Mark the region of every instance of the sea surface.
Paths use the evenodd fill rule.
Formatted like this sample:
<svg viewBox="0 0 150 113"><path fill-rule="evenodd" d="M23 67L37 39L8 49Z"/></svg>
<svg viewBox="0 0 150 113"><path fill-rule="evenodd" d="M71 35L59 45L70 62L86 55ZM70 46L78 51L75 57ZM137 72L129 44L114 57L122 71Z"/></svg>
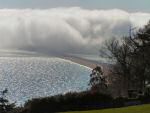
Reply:
<svg viewBox="0 0 150 113"><path fill-rule="evenodd" d="M51 95L62 94L73 91L82 91L87 90L88 87L89 77L91 70L90 68L77 64L67 60L65 60L58 58L37 57L0 57L0 91L4 90L6 87L8 90L8 94L6 95L8 99L12 102L15 102L20 105L22 104L29 99L40 97L51 96Z"/></svg>

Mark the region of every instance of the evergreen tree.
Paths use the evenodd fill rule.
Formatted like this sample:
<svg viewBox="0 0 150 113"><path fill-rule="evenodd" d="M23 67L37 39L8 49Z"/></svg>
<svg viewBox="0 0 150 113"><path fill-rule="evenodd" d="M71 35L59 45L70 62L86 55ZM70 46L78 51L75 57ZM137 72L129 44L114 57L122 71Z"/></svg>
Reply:
<svg viewBox="0 0 150 113"><path fill-rule="evenodd" d="M107 85L105 76L103 74L102 68L99 66L97 66L97 67L93 69L91 74L90 75L90 80L89 84L91 87L91 91L96 92L98 92L105 93L107 88Z"/></svg>
<svg viewBox="0 0 150 113"><path fill-rule="evenodd" d="M12 110L14 109L15 105L14 103L12 104L11 105L7 99L6 100L6 95L8 92L8 90L6 89L2 91L1 90L0 104L0 113L7 113Z"/></svg>

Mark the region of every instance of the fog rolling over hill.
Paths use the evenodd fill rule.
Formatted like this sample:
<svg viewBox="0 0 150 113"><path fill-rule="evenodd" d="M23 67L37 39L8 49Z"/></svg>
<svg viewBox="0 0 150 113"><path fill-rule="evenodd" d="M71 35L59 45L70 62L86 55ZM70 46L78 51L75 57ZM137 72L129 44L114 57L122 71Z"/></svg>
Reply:
<svg viewBox="0 0 150 113"><path fill-rule="evenodd" d="M124 10L120 9L111 9L107 10L101 9L85 9L81 7L57 7L59 8L39 9L34 9L30 8L26 9L0 9L0 51L8 50L10 51L25 51L36 52L40 54L65 54L98 54L100 46L104 41L113 37L119 38L123 36L129 35L129 30L130 26L139 28L146 24L150 18L150 13L142 12L128 12Z"/></svg>
<svg viewBox="0 0 150 113"><path fill-rule="evenodd" d="M4 88L8 88L8 99L14 102L15 101L19 104L23 103L29 99L37 97L42 97L64 93L72 91L82 91L87 89L88 87L89 77L91 70L91 69L69 61L58 58L30 57L1 57L0 60L0 90L3 90Z"/></svg>

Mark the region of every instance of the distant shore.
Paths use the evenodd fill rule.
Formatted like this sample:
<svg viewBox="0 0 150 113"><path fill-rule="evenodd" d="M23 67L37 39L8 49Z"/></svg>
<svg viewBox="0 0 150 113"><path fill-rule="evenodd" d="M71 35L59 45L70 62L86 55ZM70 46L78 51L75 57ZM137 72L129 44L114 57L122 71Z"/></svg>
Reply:
<svg viewBox="0 0 150 113"><path fill-rule="evenodd" d="M87 67L93 69L97 66L100 65L98 66L102 66L104 73L104 75L108 75L110 73L111 65L110 64L100 63L97 61L88 60L83 58L71 56L66 56L62 58L73 62Z"/></svg>
<svg viewBox="0 0 150 113"><path fill-rule="evenodd" d="M85 59L77 57L68 56L64 56L66 57L63 57L63 59L70 60L71 61L79 64L93 69L94 68L99 64L97 63L96 62Z"/></svg>

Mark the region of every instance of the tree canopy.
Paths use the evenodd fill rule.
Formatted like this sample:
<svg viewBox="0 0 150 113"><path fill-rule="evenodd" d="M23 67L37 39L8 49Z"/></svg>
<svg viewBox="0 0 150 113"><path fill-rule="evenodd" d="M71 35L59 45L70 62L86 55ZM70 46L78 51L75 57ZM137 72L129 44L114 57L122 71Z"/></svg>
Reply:
<svg viewBox="0 0 150 113"><path fill-rule="evenodd" d="M144 90L147 84L150 84L150 42L150 21L147 25L140 29L134 34L129 36L123 37L120 39L114 39L110 40L105 43L105 48L101 49L101 55L103 55L103 56L111 59L114 61L115 61L113 68L113 73L114 75L118 75L122 77L124 81L123 83L125 89L136 88L140 90Z"/></svg>

